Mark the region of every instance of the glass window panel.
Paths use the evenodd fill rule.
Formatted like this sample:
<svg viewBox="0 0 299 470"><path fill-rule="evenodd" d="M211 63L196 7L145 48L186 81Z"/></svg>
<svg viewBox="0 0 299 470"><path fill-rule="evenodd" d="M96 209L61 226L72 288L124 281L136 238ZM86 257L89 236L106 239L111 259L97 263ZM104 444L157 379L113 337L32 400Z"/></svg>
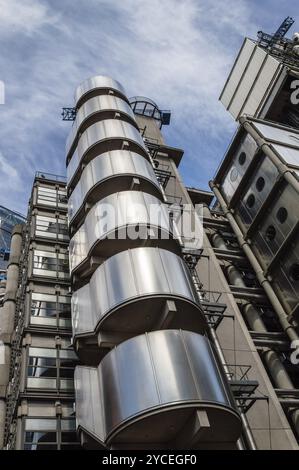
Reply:
<svg viewBox="0 0 299 470"><path fill-rule="evenodd" d="M39 367L29 366L28 369L28 377L45 377L56 378L57 376L57 369L55 368Z"/></svg>
<svg viewBox="0 0 299 470"><path fill-rule="evenodd" d="M55 348L43 348L33 347L29 347L29 356L44 357L52 357L56 358L56 352L57 352Z"/></svg>
<svg viewBox="0 0 299 470"><path fill-rule="evenodd" d="M77 360L77 357L74 351L70 349L71 350L62 349L59 351L59 355L60 359L73 359Z"/></svg>
<svg viewBox="0 0 299 470"><path fill-rule="evenodd" d="M33 418L26 418L25 421L25 429L29 431L29 430L38 431L51 431L56 430L56 419Z"/></svg>
<svg viewBox="0 0 299 470"><path fill-rule="evenodd" d="M37 388L41 389L45 388L52 389L56 389L57 387L57 380L56 378L36 377L28 377L27 380L27 387L37 389Z"/></svg>
<svg viewBox="0 0 299 470"><path fill-rule="evenodd" d="M25 442L28 443L48 442L56 443L57 439L56 432L43 432L37 431L39 432L33 431L29 431L25 432Z"/></svg>
<svg viewBox="0 0 299 470"><path fill-rule="evenodd" d="M64 431L75 431L76 429L76 423L74 418L62 418L61 423L61 430Z"/></svg>
<svg viewBox="0 0 299 470"><path fill-rule="evenodd" d="M33 292L32 295L32 300L37 300L51 302L55 302L56 300L56 295L40 293L37 293Z"/></svg>
<svg viewBox="0 0 299 470"><path fill-rule="evenodd" d="M60 378L64 378L73 379L74 375L74 367L72 368L60 368L59 371Z"/></svg>

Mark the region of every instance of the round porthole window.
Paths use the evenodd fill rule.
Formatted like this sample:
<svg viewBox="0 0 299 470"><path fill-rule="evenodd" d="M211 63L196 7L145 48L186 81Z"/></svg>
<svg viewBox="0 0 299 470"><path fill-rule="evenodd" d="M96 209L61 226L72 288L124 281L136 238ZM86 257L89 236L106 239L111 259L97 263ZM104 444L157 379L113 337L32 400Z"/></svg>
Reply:
<svg viewBox="0 0 299 470"><path fill-rule="evenodd" d="M282 207L277 211L276 216L279 222L282 224L287 220L288 214L287 210L283 207Z"/></svg>
<svg viewBox="0 0 299 470"><path fill-rule="evenodd" d="M231 182L235 182L237 178L239 173L238 172L236 168L233 168L230 173L230 178Z"/></svg>
<svg viewBox="0 0 299 470"><path fill-rule="evenodd" d="M250 194L247 199L246 204L249 208L252 208L254 206L255 202L255 196L252 194Z"/></svg>
<svg viewBox="0 0 299 470"><path fill-rule="evenodd" d="M241 152L241 154L239 156L238 160L240 165L243 165L244 164L246 160L246 156L245 152Z"/></svg>
<svg viewBox="0 0 299 470"><path fill-rule="evenodd" d="M256 187L257 191L261 192L263 189L265 185L265 181L263 177L259 177L256 182Z"/></svg>
<svg viewBox="0 0 299 470"><path fill-rule="evenodd" d="M268 226L265 233L266 237L267 240L269 241L273 241L275 238L276 234L276 230L274 226L273 225L269 225L271 226Z"/></svg>

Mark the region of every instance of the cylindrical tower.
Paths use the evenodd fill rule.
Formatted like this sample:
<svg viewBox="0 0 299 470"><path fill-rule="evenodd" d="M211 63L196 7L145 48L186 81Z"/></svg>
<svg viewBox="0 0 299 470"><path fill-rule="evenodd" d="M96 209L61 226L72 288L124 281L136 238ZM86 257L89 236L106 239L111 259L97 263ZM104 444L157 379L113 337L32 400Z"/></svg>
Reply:
<svg viewBox="0 0 299 470"><path fill-rule="evenodd" d="M241 433L240 417L236 409L226 379L215 355L207 335L208 327L191 277L182 256L182 243L169 212L161 184L155 175L153 159L147 149L148 131L154 132L159 143L163 143L160 127L170 118L167 113L161 111L151 100L134 98L129 102L121 85L109 77L97 76L82 83L75 92L76 117L66 145L66 158L68 181L70 244L70 260L73 290L72 303L73 342L82 364L76 368L75 379L77 425L83 445L104 449L165 448L204 448L206 444L213 446L234 445ZM140 133L140 119L145 126Z"/></svg>

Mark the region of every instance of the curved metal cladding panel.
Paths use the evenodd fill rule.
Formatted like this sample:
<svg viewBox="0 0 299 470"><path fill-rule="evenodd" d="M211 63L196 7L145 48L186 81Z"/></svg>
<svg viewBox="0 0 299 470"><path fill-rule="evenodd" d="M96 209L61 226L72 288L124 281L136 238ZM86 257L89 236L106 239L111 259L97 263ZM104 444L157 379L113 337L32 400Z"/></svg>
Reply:
<svg viewBox="0 0 299 470"><path fill-rule="evenodd" d="M154 331L134 338L122 343L108 353L97 368L77 367L75 373L76 406L78 427L83 428L98 439L103 444L110 445L124 442L145 444L156 443L175 448L175 443L180 446L180 439L189 434L190 440L188 449L192 440L192 415L198 410L207 411L208 425L193 441L192 448L198 448L202 442L235 442L241 433L240 417L233 407L227 384L217 364L211 345L206 337L188 331L176 330Z"/></svg>
<svg viewBox="0 0 299 470"><path fill-rule="evenodd" d="M144 247L120 252L110 258L97 268L91 278L89 283L73 293L72 300L72 310L73 336L91 334L98 329L109 331L133 332L139 334L152 329L157 329L164 314L163 308L167 299L175 299L177 311L171 318L168 324L168 328L185 328L193 331L204 332L206 328L204 316L198 303L198 298L187 267L180 257L169 251L157 248Z"/></svg>
<svg viewBox="0 0 299 470"><path fill-rule="evenodd" d="M140 133L132 124L119 120L108 119L93 124L84 131L79 139L77 147L70 160L67 167L67 174L68 184L70 183L80 163L83 163L86 156L90 153L88 156L88 161L90 160L99 154L95 155L92 153L100 151L98 147L106 141L114 140L129 141L135 144L141 151L142 155L147 155L147 151ZM101 153L105 152L110 149L104 148Z"/></svg>
<svg viewBox="0 0 299 470"><path fill-rule="evenodd" d="M163 198L159 184L151 164L146 159L135 153L125 150L115 150L103 154L94 158L85 168L78 183L69 197L68 206L68 211L69 221L71 222L82 206L85 202L88 196L92 197L93 192L97 191L97 198L108 196L102 192L108 192L106 187L109 179L110 184L109 189L111 193L115 191L115 183L119 190L120 180L116 182L115 178L122 178L127 177L126 189L130 189L132 182L132 176L141 179L139 189L145 189L159 197ZM146 180L146 184L143 184L144 180Z"/></svg>
<svg viewBox="0 0 299 470"><path fill-rule="evenodd" d="M150 239L154 242L156 246L166 246L178 252L178 241L173 240L174 237L170 227L170 221L167 206L154 196L138 191L122 191L122 192L111 194L94 205L86 216L84 223L77 231L70 241L69 249L70 251L70 268L72 273L88 256L95 255L105 257L109 257L117 252L131 247L143 245L145 241ZM149 234L149 228L153 231ZM162 230L163 235L159 235Z"/></svg>
<svg viewBox="0 0 299 470"><path fill-rule="evenodd" d="M77 112L76 117L66 142L66 154L68 154L80 130L88 125L88 121L92 119L93 116L98 115L96 120L100 120L101 113L109 111L118 112L122 113L127 116L131 120L134 125L135 119L133 111L130 105L125 101L121 98L109 95L99 95L101 96L92 97L81 106Z"/></svg>
<svg viewBox="0 0 299 470"><path fill-rule="evenodd" d="M114 90L120 93L126 98L126 93L122 85L117 81L109 77L105 76L99 76L95 76L85 80L78 86L75 92L75 105L84 97L95 90L106 89Z"/></svg>

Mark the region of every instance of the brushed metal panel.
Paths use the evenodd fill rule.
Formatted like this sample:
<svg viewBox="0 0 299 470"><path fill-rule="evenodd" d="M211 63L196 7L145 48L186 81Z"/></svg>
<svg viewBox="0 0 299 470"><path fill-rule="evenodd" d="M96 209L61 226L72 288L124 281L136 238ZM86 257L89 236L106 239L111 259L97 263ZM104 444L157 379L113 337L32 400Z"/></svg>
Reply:
<svg viewBox="0 0 299 470"><path fill-rule="evenodd" d="M260 48L256 48L250 61L247 65L247 68L245 72L245 77L242 78L236 91L231 104L228 109L234 117L238 118L241 110L256 80L261 69L267 54L264 50Z"/></svg>
<svg viewBox="0 0 299 470"><path fill-rule="evenodd" d="M254 84L247 100L243 105L243 109L242 109L240 114L250 116L257 115L261 116L259 111L264 100L267 92L268 88L272 87L272 85L281 66L279 62L275 59L269 55L268 55L259 75Z"/></svg>
<svg viewBox="0 0 299 470"><path fill-rule="evenodd" d="M276 291L286 309L289 314L298 307L299 299L299 280L298 276L299 270L299 240L297 239L293 245L292 250L288 250L280 260L280 262L271 273L273 277L273 284ZM293 276L294 272L293 270L295 266L296 272L296 277Z"/></svg>
<svg viewBox="0 0 299 470"><path fill-rule="evenodd" d="M238 219L244 227L248 227L252 222L265 201L266 198L272 189L275 182L279 174L277 168L266 155L260 164L259 163L257 168L251 176L240 202L235 208L237 221ZM258 180L263 177L264 185L263 190L257 191L258 184ZM254 197L254 201L253 205L249 204L250 198Z"/></svg>
<svg viewBox="0 0 299 470"><path fill-rule="evenodd" d="M159 401L163 403L172 402L183 400L194 400L198 399L197 385L194 379L189 357L188 357L185 346L182 332L178 330L168 330L166 334L149 334L147 344L142 346L152 358L153 366L155 372Z"/></svg>
<svg viewBox="0 0 299 470"><path fill-rule="evenodd" d="M175 415L179 416L185 410L185 419L179 421L182 429L192 408L206 410L210 417L211 435L222 429L219 440L228 441L238 438L241 429L240 418L232 407L229 397L228 387L215 364L212 350L206 337L188 331L176 330L154 331L134 338L122 343L108 353L97 368L76 367L75 376L75 388L78 426L96 435L94 421L90 416L90 411L86 407L86 402L92 406L97 405L92 411L92 415L99 415L104 409L104 415L98 436L101 442L112 443L120 440L134 443L143 442L144 436L134 432L134 428L138 429L140 419L145 421L149 438L154 442L159 437L162 443L169 440L168 422L165 414L175 407ZM101 393L94 388L91 392L88 378L85 381L86 371L94 377L96 372Z"/></svg>
<svg viewBox="0 0 299 470"><path fill-rule="evenodd" d="M261 133L265 140L278 143L280 145L287 145L295 146L299 147L299 133L294 131L292 128L279 128L274 125L268 124L265 121L264 123L258 122L252 122L252 125Z"/></svg>
<svg viewBox="0 0 299 470"><path fill-rule="evenodd" d="M148 237L146 232L148 226L154 227L151 217L151 212L158 211L160 216L157 227L162 230L167 234L169 240L155 240L156 244L169 242L173 244L167 207L158 199L154 196L138 191L123 191L121 192L112 194L98 202L93 206L87 215L83 224L71 239L70 244L70 266L72 271L91 254L96 252L98 256L108 256L115 253L118 250L122 250L125 246L130 247L132 243L132 237L136 235L130 229L130 224L133 228L138 226L141 234L139 238L139 244L143 244ZM114 234L121 229L125 231L123 240L113 239ZM109 243L109 252L107 247Z"/></svg>
<svg viewBox="0 0 299 470"><path fill-rule="evenodd" d="M89 92L98 88L106 88L116 90L126 96L125 90L121 84L117 81L109 77L105 76L98 75L85 80L78 86L75 92L75 103L77 103L83 96Z"/></svg>
<svg viewBox="0 0 299 470"><path fill-rule="evenodd" d="M252 247L261 263L264 267L268 265L283 243L299 219L298 195L295 189L288 184L283 190L277 193L271 204L268 208L263 218L252 237ZM286 220L281 224L276 216L280 208L285 208L288 214ZM272 230L268 228L273 227Z"/></svg>
<svg viewBox="0 0 299 470"><path fill-rule="evenodd" d="M123 113L132 119L133 123L135 120L134 113L131 107L127 102L120 98L115 96L107 95L99 95L101 96L92 97L81 106L77 112L76 117L68 136L66 142L65 152L68 153L75 140L82 125L86 123L87 125L87 120L97 113L105 111L112 111L119 112ZM99 119L100 121L100 114Z"/></svg>
<svg viewBox="0 0 299 470"><path fill-rule="evenodd" d="M232 160L230 165L221 183L221 192L228 203L230 201L247 169L252 159L257 148L257 145L253 138L249 135L246 135L240 144L231 160ZM245 154L245 161L240 160L242 154Z"/></svg>
<svg viewBox="0 0 299 470"><path fill-rule="evenodd" d="M151 164L140 155L126 150L115 150L102 154L90 161L83 171L80 179L69 198L68 209L69 221L72 221L89 195L91 196L95 195L97 200L101 199L101 193L104 197L109 194L117 192L118 186L122 189L130 189L133 176L141 180L138 187L140 190L144 186L147 192L151 190L155 195L160 195L162 200L162 195L160 187L154 171ZM126 181L115 180L121 177L126 177ZM149 188L152 184L153 188Z"/></svg>
<svg viewBox="0 0 299 470"><path fill-rule="evenodd" d="M76 419L77 427L81 426L89 430L93 434L97 436L103 442L105 438L105 424L102 406L102 401L98 399L100 395L100 384L98 377L97 370L89 367L80 367L80 374L77 370L74 377L74 385L76 392Z"/></svg>
<svg viewBox="0 0 299 470"><path fill-rule="evenodd" d="M205 324L196 293L188 275L186 268L182 259L173 253L157 248L142 247L121 252L111 257L98 267L92 276L89 283L74 292L72 298L73 336L84 334L93 334L93 330L109 328L115 331L125 331L142 332L153 328L162 314L163 299L176 298L179 318L182 325L187 323L191 317L190 329L194 326L195 331L204 331ZM158 308L155 303L155 299L159 300ZM174 272L176 278L174 282Z"/></svg>
<svg viewBox="0 0 299 470"><path fill-rule="evenodd" d="M240 54L235 63L228 79L225 85L221 95L220 100L227 109L230 102L242 78L242 75L247 65L254 50L255 46L254 42L246 38L243 44L241 49Z"/></svg>
<svg viewBox="0 0 299 470"><path fill-rule="evenodd" d="M70 182L80 163L83 162L85 156L92 147L103 142L104 141L112 139L128 140L133 142L146 152L147 152L144 142L139 131L130 123L119 120L109 119L92 124L84 131L79 139L77 147L72 155L67 167L67 172L68 182ZM75 160L73 163L72 161L75 156Z"/></svg>
<svg viewBox="0 0 299 470"><path fill-rule="evenodd" d="M105 404L110 402L112 406L104 407L106 428L108 433L123 421L143 410L144 411L159 404L161 399L159 395L155 380L155 372L152 363L153 359L150 354L147 345L145 336L138 336L132 341L126 341L120 345L120 349L115 348L106 360L104 359L99 368L99 372L102 376L103 389L104 393L103 400Z"/></svg>
<svg viewBox="0 0 299 470"><path fill-rule="evenodd" d="M283 162L287 164L287 165L299 167L299 147L298 149L294 148L289 148L285 146L282 145L272 144L272 146L277 152L281 158ZM299 134L298 136L298 145L299 143Z"/></svg>

